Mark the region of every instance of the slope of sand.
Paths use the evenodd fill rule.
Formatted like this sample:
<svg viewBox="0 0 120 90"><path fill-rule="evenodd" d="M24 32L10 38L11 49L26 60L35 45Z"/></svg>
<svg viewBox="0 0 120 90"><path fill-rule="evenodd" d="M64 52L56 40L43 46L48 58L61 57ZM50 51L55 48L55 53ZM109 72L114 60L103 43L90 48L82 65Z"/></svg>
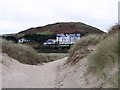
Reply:
<svg viewBox="0 0 120 90"><path fill-rule="evenodd" d="M22 64L15 60L9 57L5 54L3 54L2 75L2 87L5 88L97 88L106 87L110 87L110 85L109 84L105 84L107 83L101 79L99 79L94 75L92 73L88 73L87 70L87 66L88 66L87 62L87 58L86 57L80 60L76 65L72 66L68 65L70 64L65 64L67 57L60 60L59 60L52 62L41 65L36 65L38 66L32 65L28 65ZM118 71L115 71L117 67L113 70L110 71L113 73L112 71L116 72Z"/></svg>
<svg viewBox="0 0 120 90"><path fill-rule="evenodd" d="M62 60L60 60L46 64L42 65L35 66L33 65L28 65L22 64L15 60L9 57L5 54L3 56L3 64L2 69L3 67L3 71L2 76L3 74L2 87L5 88L54 88L56 84L56 80L55 82L57 76L56 76L57 71L57 67L61 61L65 61L63 60L67 58L65 58Z"/></svg>
<svg viewBox="0 0 120 90"><path fill-rule="evenodd" d="M84 59L80 59L82 60L75 65L76 66L72 66L66 65L65 67L65 65L61 67L60 65L59 70L61 72L57 72L59 73L58 76L58 84L57 84L59 88L67 88L65 87L74 88L98 88L102 87L103 82L102 80L98 80L97 77L92 74L87 72L87 61L85 60L87 60L85 57Z"/></svg>

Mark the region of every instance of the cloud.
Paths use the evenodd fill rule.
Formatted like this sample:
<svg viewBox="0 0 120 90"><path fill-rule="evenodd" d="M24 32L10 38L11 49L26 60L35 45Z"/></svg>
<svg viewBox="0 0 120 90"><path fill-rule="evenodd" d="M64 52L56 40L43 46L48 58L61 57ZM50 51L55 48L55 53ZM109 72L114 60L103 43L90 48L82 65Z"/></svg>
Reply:
<svg viewBox="0 0 120 90"><path fill-rule="evenodd" d="M38 26L42 26L50 23L70 21L77 21L86 23L97 27L104 30L109 28L110 26L118 21L118 13L117 8L118 0L1 0L0 3L0 16L1 14L0 23L2 26L1 25L0 29L3 29L3 31L0 31L0 33L8 33L8 31L10 32L18 32L25 29L32 27ZM6 29L7 31L5 31Z"/></svg>

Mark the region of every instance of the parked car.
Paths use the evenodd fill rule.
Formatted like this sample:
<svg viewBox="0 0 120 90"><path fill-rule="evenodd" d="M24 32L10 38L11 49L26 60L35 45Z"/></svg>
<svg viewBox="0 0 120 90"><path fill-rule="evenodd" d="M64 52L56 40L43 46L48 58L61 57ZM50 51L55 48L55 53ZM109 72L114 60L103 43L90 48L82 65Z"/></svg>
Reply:
<svg viewBox="0 0 120 90"><path fill-rule="evenodd" d="M56 40L52 39L48 39L45 43L44 41L44 45L47 45L56 44Z"/></svg>

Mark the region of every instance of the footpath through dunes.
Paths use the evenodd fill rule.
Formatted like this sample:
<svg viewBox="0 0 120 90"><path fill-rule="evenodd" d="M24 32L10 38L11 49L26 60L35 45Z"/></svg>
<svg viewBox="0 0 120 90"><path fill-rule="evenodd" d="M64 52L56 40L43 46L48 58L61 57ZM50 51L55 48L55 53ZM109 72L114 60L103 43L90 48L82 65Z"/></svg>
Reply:
<svg viewBox="0 0 120 90"><path fill-rule="evenodd" d="M98 80L94 77L89 76L88 78L93 79L93 83L89 84L87 82L86 76L85 74L87 67L86 57L79 62L75 66L71 67L67 64L65 64L67 59L67 57L60 60L59 60L41 65L36 66L34 65L27 65L19 63L18 61L11 58L6 54L2 54L3 57L1 58L3 59L2 66L2 88L76 88L89 87L93 87L100 86L101 82L99 80L97 84L96 81Z"/></svg>
<svg viewBox="0 0 120 90"><path fill-rule="evenodd" d="M72 67L70 64L66 64L67 57L60 60L59 60L52 62L46 63L42 65L36 65L38 66L32 65L28 65L19 63L18 61L13 59L9 57L5 54L2 54L3 57L1 58L3 59L2 66L2 88L115 88L109 84L107 80L104 80L98 77L94 74L88 71L88 57L85 57L83 58L78 62L74 65ZM109 76L113 76L114 74L114 73L118 72L118 67L116 64L115 67L110 70L110 72L108 72Z"/></svg>
<svg viewBox="0 0 120 90"><path fill-rule="evenodd" d="M57 73L58 71L57 67L58 67L60 63L64 62L67 59L65 58L62 60L60 60L52 62L42 65L34 66L36 65L27 65L19 63L18 61L13 59L9 57L5 54L3 54L2 60L3 58L2 71L3 69L2 74L2 87L5 88L55 88L56 86L56 79L58 74Z"/></svg>

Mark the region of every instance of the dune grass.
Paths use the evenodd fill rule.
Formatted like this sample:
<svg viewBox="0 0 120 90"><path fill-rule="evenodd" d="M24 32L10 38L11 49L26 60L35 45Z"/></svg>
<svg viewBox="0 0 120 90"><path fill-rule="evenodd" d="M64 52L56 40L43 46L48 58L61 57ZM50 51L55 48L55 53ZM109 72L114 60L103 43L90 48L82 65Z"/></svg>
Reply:
<svg viewBox="0 0 120 90"><path fill-rule="evenodd" d="M32 48L29 46L21 44L13 43L12 41L8 41L4 39L2 39L2 52L8 54L8 56L9 56L17 60L22 63L26 64L35 65L39 63L43 63L41 61L46 59L46 58L39 54L38 56L37 50L36 52L33 48Z"/></svg>
<svg viewBox="0 0 120 90"><path fill-rule="evenodd" d="M98 44L96 50L89 54L88 59L89 60L88 63L89 64L88 69L93 73L98 75L96 76L100 76L101 79L101 77L105 80L109 80L107 81L113 85L111 86L113 86L117 87L118 83L118 77L116 76L117 74L117 73L110 76L110 73L115 66L117 70L118 66L117 68L118 64L118 56L120 56L120 53L117 52L120 51L120 48L118 48L118 44L120 44L120 38L118 41L118 33L116 33L114 34L109 36L104 40L100 43ZM116 77L114 77L115 75Z"/></svg>
<svg viewBox="0 0 120 90"><path fill-rule="evenodd" d="M91 47L95 46L102 40L106 37L106 34L89 34L89 35L82 37L78 42L77 41L75 45L73 45L73 47L69 50L69 54L68 58L67 63L70 63L74 65L76 63L81 59L87 56L87 55L93 50L88 48Z"/></svg>
<svg viewBox="0 0 120 90"><path fill-rule="evenodd" d="M119 30L120 32L120 25L118 24L113 25L111 28L110 28L108 33L110 34L117 33Z"/></svg>
<svg viewBox="0 0 120 90"><path fill-rule="evenodd" d="M104 80L105 82L103 86L104 87L118 87L118 78L120 78L120 74L118 77L118 64L120 53L119 54L120 48L119 49L120 39L118 34L120 33L120 25L114 25L107 34L101 34L99 35L95 34L91 34L87 36L83 37L71 48L69 52L70 52L67 62L67 63L71 63L69 64L73 65L75 64L83 58L86 57L88 61L88 73L92 73L96 75L97 75L97 77ZM94 49L89 49L91 47Z"/></svg>

